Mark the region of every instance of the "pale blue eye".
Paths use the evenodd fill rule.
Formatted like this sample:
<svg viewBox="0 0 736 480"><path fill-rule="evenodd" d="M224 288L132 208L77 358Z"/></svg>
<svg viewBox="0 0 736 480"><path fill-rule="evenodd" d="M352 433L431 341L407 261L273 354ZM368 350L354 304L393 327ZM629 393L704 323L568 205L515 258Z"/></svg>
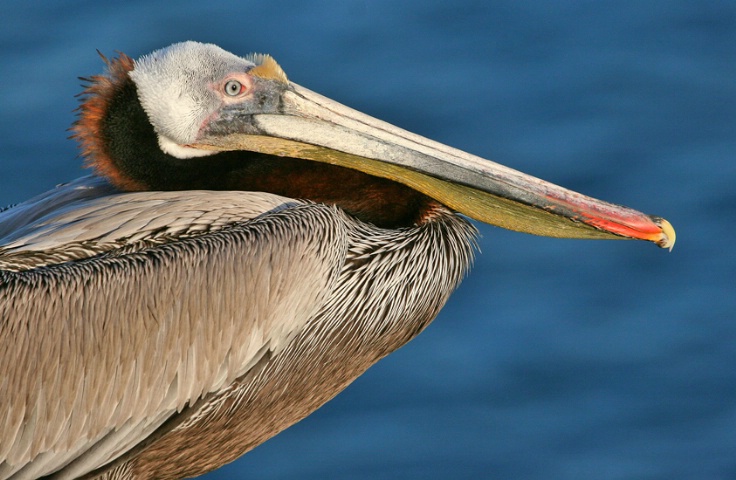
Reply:
<svg viewBox="0 0 736 480"><path fill-rule="evenodd" d="M225 85L224 90L227 95L232 96L236 96L241 93L242 89L242 84L236 80L229 80Z"/></svg>

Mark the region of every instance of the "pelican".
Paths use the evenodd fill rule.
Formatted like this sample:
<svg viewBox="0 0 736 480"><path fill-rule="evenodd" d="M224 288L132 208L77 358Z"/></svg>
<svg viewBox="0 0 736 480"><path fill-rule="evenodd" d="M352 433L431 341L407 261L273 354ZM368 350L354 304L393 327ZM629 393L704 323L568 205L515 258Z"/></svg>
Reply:
<svg viewBox="0 0 736 480"><path fill-rule="evenodd" d="M184 41L133 60L123 54L107 62L106 73L88 79L73 132L93 173L0 212L0 479L69 478L129 479L190 477L203 474L233 460L319 408L380 359L408 342L430 323L472 265L476 231L465 217L523 232L554 237L641 239L671 249L676 236L667 220L584 196L403 130L353 110L289 81L281 67L268 55L237 56L214 45Z"/></svg>

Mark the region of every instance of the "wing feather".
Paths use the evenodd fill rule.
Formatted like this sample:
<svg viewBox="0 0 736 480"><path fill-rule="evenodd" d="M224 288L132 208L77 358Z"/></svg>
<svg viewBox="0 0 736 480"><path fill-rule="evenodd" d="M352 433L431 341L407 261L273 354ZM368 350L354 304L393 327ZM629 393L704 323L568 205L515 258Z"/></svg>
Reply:
<svg viewBox="0 0 736 480"><path fill-rule="evenodd" d="M33 221L22 222L14 208L7 211L16 229L4 233L7 244L0 248L0 262L12 256L15 267L0 273L0 413L0 478L31 478L56 472L63 478L80 476L103 465L130 449L172 416L210 392L218 391L246 372L265 352L281 350L323 303L346 257L347 239L339 217L331 207L305 204L267 194L243 192L153 192L120 194L103 187L99 195L58 192L50 194L67 198L56 211L46 197L35 201L36 208L47 209L40 214L25 204L20 206ZM74 252L61 263L26 263L28 257L60 258L47 253L52 250ZM140 230L150 232L141 241Z"/></svg>

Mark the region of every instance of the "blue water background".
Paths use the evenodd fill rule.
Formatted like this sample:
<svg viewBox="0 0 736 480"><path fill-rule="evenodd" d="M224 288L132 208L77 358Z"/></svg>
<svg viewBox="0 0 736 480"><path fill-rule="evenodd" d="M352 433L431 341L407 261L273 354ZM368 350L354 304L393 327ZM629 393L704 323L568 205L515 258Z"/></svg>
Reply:
<svg viewBox="0 0 736 480"><path fill-rule="evenodd" d="M271 52L293 81L407 129L585 193L668 218L678 231L678 242L672 254L640 242L600 242L545 239L482 226L481 250L473 271L427 332L377 365L321 410L208 478L311 479L725 479L736 478L736 230L736 5L731 1L448 1L396 2L392 0L299 2L274 0L253 2L196 1L180 2L15 1L0 6L0 205L15 203L83 174L75 144L66 138L80 88L77 77L102 71L95 49L112 56L117 49L135 57L180 40L212 41L235 53Z"/></svg>

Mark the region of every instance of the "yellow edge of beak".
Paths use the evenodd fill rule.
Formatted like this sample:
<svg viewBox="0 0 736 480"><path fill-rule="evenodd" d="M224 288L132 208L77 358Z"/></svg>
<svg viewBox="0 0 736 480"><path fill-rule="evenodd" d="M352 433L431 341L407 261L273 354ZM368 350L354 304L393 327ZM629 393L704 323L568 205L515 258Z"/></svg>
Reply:
<svg viewBox="0 0 736 480"><path fill-rule="evenodd" d="M662 248L666 248L671 252L676 241L676 234L674 228L669 221L664 219L660 219L659 224L662 230L664 235L664 239L656 243Z"/></svg>

